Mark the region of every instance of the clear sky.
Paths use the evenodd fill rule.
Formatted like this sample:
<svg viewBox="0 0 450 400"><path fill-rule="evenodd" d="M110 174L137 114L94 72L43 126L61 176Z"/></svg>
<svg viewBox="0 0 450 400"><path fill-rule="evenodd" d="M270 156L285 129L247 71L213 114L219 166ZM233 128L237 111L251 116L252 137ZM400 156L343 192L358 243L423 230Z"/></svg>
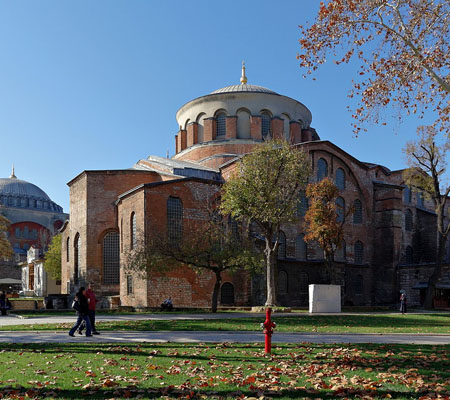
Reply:
<svg viewBox="0 0 450 400"><path fill-rule="evenodd" d="M207 0L85 0L71 1L21 0L23 1L0 1L0 177L9 177L14 162L17 177L37 185L69 213L69 191L66 183L85 169L127 169L137 161L151 154L162 156L174 154L174 136L178 130L174 114L184 103L222 87L239 83L242 59L246 62L248 83L263 86L300 101L312 111L313 124L322 139L330 140L360 160L383 164L392 170L406 167L401 150L406 141L414 138L418 121L411 119L401 125L388 122L387 126L370 126L369 132L357 138L353 137L347 94L356 68L326 65L312 78L303 79L296 57L300 32L297 25L313 20L319 1L286 0L280 1L252 0L223 2Z"/></svg>

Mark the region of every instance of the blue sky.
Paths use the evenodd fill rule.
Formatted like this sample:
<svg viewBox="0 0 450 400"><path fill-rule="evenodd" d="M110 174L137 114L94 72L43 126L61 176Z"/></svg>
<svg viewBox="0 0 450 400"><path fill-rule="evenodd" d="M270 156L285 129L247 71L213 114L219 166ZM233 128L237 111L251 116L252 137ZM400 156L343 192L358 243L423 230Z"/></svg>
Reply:
<svg viewBox="0 0 450 400"><path fill-rule="evenodd" d="M116 169L129 168L137 161L151 154L162 156L174 154L174 136L177 130L175 114L179 107L190 100L222 87L239 83L241 60L246 62L248 83L263 86L302 102L311 110L313 117L312 125L323 139L330 140L360 160L383 164L392 169L404 168L405 164L401 150L407 140L415 139L418 120L410 119L401 125L388 121L387 126L369 126L369 132L355 139L351 127L351 116L346 107L350 103L347 97L355 67L326 65L312 78L303 79L296 57L300 32L297 25L313 20L319 1L285 0L281 2L258 0L219 2L207 0L122 0L71 1L21 0L0 3L0 177L8 177L14 162L17 177L38 185L69 213L69 191L66 183L82 171L88 169Z"/></svg>

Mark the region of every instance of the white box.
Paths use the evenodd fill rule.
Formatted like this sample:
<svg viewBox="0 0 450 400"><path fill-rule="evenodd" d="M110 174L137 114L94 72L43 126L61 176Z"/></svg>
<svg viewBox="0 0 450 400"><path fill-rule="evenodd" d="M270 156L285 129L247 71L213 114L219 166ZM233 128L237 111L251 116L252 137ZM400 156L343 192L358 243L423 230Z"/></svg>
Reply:
<svg viewBox="0 0 450 400"><path fill-rule="evenodd" d="M341 313L341 285L331 285L309 284L309 313Z"/></svg>

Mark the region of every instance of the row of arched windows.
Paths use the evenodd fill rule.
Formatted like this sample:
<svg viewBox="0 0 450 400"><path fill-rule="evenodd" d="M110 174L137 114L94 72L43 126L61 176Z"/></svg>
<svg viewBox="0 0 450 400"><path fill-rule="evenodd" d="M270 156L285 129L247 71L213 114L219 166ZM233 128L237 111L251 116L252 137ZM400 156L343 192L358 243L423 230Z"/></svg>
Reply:
<svg viewBox="0 0 450 400"><path fill-rule="evenodd" d="M52 202L47 200L31 198L20 196L0 195L0 205L16 207L25 208L33 208L50 210L58 212L62 212L64 210L59 206Z"/></svg>

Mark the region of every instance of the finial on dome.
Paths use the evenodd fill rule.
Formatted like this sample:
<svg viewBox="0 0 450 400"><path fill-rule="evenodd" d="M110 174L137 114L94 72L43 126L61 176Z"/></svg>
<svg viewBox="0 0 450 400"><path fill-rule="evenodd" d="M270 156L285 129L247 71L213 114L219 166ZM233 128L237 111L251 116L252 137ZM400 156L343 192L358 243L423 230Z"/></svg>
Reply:
<svg viewBox="0 0 450 400"><path fill-rule="evenodd" d="M247 82L247 78L245 74L245 63L246 62L242 61L242 74L240 80L241 84L246 84Z"/></svg>
<svg viewBox="0 0 450 400"><path fill-rule="evenodd" d="M10 178L16 179L17 178L14 173L14 164L12 164L12 174L11 172Z"/></svg>

